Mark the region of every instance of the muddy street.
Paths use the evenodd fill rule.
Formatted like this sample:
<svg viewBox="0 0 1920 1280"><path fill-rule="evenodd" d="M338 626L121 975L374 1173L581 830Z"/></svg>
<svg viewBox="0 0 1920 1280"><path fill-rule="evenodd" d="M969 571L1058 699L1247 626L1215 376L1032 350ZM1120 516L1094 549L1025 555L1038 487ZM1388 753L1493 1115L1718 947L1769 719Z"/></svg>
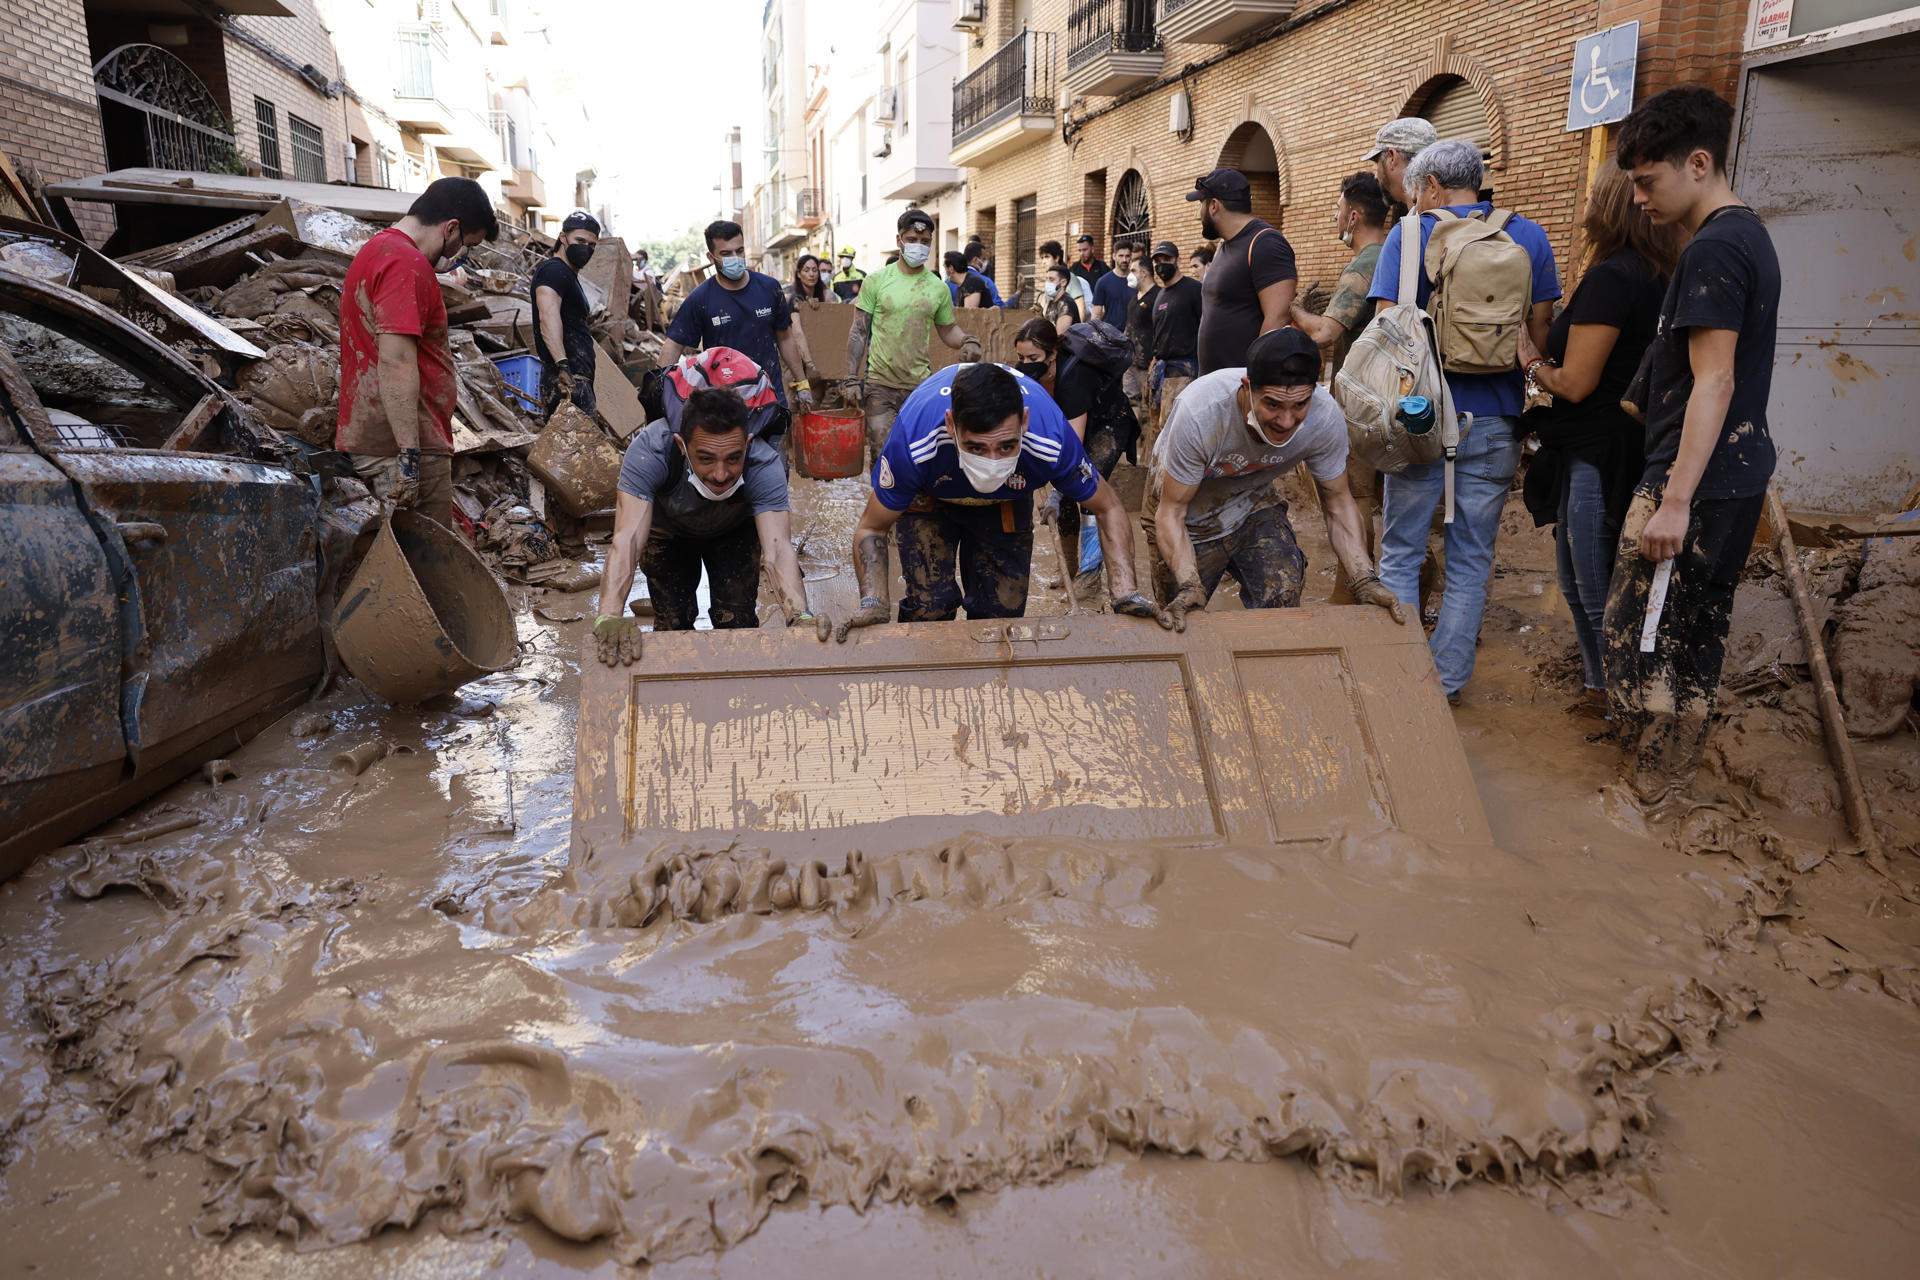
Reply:
<svg viewBox="0 0 1920 1280"><path fill-rule="evenodd" d="M1472 847L1379 827L1283 847L965 836L870 858L852 847L788 898L714 912L712 884L767 875L749 837L698 834L633 855L569 859L574 732L588 596L533 590L515 597L521 663L422 713L385 710L348 684L233 755L230 778L183 782L106 832L178 831L61 850L0 890L6 968L4 1227L21 1274L141 1274L157 1246L191 1275L611 1274L644 1260L660 1275L786 1274L802 1249L808 1270L1238 1275L1262 1272L1401 1274L1407 1265L1605 1275L1893 1274L1920 1230L1920 1207L1902 1175L1919 1129L1913 911L1857 859L1834 853L1836 817L1728 804L1653 823L1607 789L1611 753L1587 740L1551 670L1572 644L1540 541L1508 541L1482 661L1498 681L1457 715L1495 841ZM831 492L806 494L796 536L821 588L838 589L809 542L852 516ZM1897 821L1914 822L1910 750L1896 743L1866 761Z"/></svg>

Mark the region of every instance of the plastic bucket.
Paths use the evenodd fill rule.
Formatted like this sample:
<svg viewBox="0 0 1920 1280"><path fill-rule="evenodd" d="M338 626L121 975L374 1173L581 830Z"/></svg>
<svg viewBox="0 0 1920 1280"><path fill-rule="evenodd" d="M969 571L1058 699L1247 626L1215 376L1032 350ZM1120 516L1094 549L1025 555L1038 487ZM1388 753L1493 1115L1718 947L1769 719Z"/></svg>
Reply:
<svg viewBox="0 0 1920 1280"><path fill-rule="evenodd" d="M804 477L820 480L850 477L861 474L866 444L864 414L856 410L832 412L815 412L802 415L792 439L792 453L797 471Z"/></svg>
<svg viewBox="0 0 1920 1280"><path fill-rule="evenodd" d="M333 619L334 640L342 662L357 679L391 703L411 704L444 694L477 677L509 668L517 659L517 639L513 616L503 593L487 566L456 534L423 515L401 509L384 522L372 546L342 594Z"/></svg>

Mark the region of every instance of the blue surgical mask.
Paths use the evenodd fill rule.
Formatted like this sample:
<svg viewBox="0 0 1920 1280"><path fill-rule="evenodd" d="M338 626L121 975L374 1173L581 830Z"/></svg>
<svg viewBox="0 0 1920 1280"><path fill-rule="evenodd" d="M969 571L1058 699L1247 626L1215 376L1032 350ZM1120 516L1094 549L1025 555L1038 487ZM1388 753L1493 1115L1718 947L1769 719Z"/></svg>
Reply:
<svg viewBox="0 0 1920 1280"><path fill-rule="evenodd" d="M927 262L930 255L931 246L927 244L910 242L902 246L902 260L910 267L919 268Z"/></svg>
<svg viewBox="0 0 1920 1280"><path fill-rule="evenodd" d="M729 280L739 280L747 274L748 267L744 256L728 255L720 257L719 264L719 272Z"/></svg>

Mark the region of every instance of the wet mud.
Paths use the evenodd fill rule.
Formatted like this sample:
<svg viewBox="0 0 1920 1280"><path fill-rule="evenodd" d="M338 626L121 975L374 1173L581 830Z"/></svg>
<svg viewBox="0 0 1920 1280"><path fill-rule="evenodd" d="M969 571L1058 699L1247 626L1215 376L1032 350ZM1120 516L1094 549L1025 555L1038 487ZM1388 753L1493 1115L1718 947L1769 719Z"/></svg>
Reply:
<svg viewBox="0 0 1920 1280"><path fill-rule="evenodd" d="M1281 1257L1299 1274L1894 1274L1920 1237L1920 1200L1904 1173L1920 1128L1914 857L1889 840L1891 882L1843 851L1835 813L1768 800L1715 773L1722 795L1653 815L1608 786L1613 756L1570 716L1551 671L1571 643L1547 545L1509 547L1494 585L1487 648L1459 722L1497 840L1447 846L1382 826L1276 847L950 835L903 853L779 859L733 833L642 839L626 850L568 853L577 671L586 630L558 592L516 592L519 663L435 704L399 713L347 686L233 754L217 788L199 777L0 888L0 1221L22 1265L61 1275L138 1274L156 1246L212 1275L612 1274L633 1263L674 1274L1270 1274ZM1896 838L1908 831L1898 742L1861 744ZM832 519L803 508L796 520L816 592L850 588L814 545ZM1308 599L1331 590L1332 561L1307 514ZM1030 613L1066 607L1036 589Z"/></svg>

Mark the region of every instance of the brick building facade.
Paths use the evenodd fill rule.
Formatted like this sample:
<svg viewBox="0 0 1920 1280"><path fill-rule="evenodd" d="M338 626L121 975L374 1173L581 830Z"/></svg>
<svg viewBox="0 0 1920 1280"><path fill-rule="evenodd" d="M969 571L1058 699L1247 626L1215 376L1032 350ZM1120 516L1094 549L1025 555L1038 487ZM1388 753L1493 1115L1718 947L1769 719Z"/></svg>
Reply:
<svg viewBox="0 0 1920 1280"><path fill-rule="evenodd" d="M1361 169L1375 128L1400 114L1426 114L1469 123L1489 154L1488 182L1497 201L1543 223L1564 266L1570 257L1588 161L1589 139L1563 129L1576 38L1629 19L1642 22L1636 98L1682 82L1705 82L1731 97L1747 0L1455 0L1445 6L1400 0L1302 0L1284 21L1248 31L1226 46L1165 39L1154 76L1109 98L1068 92L1065 114L1036 91L1024 110L1053 117L1050 131L968 170L972 225L992 242L1002 291L1025 285L1035 243L1089 232L1107 254L1118 197L1146 192L1148 235L1192 248L1199 240L1199 217L1182 197L1196 177L1224 163L1249 172L1258 213L1283 229L1296 250L1301 281L1331 284L1348 256L1330 230L1340 180ZM1045 56L1056 61L1026 87L1067 85L1070 46L1085 47L1089 0L988 0L986 15L967 51L971 73L1020 36L1019 19L1047 41ZM1139 20L1140 7L1116 0L1104 8L1116 23ZM1172 99L1186 94L1188 129L1171 128ZM956 124L956 152L963 163L967 147Z"/></svg>
<svg viewBox="0 0 1920 1280"><path fill-rule="evenodd" d="M290 17L228 16L214 3L141 11L136 8L75 0L10 0L0 11L0 144L18 167L43 183L77 178L130 162L129 156L109 156L93 69L99 60L124 45L158 44L202 83L228 118L240 162L296 177L295 143L308 176L323 182L347 178L346 137L337 58L313 0L280 0ZM74 211L86 236L98 242L112 230L112 214L97 205L78 205ZM274 135L262 138L263 104L271 104Z"/></svg>

